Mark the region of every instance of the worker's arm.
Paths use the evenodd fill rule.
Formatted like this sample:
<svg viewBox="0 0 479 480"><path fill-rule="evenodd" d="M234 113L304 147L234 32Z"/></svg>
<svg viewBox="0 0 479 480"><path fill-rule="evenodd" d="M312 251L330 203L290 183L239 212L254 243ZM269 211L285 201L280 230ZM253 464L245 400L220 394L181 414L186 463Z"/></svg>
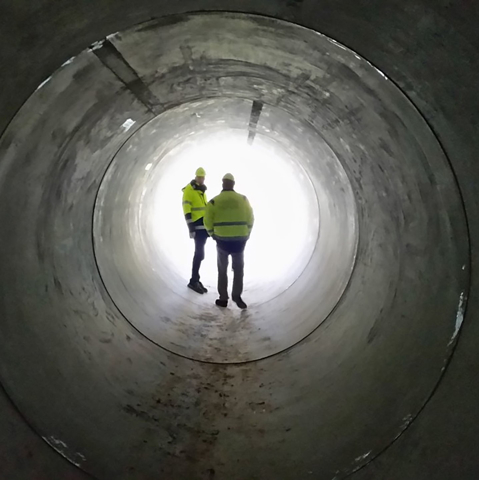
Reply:
<svg viewBox="0 0 479 480"><path fill-rule="evenodd" d="M248 224L249 234L251 234L254 224L254 215L253 210L250 204L248 199L246 197L247 215L247 220Z"/></svg>
<svg viewBox="0 0 479 480"><path fill-rule="evenodd" d="M195 230L194 224L193 224L191 211L192 207L192 203L188 190L185 190L183 194L182 206L185 217L186 222L191 236L194 234Z"/></svg>
<svg viewBox="0 0 479 480"><path fill-rule="evenodd" d="M215 210L214 199L208 203L206 207L204 219L203 218L204 225L208 233L212 238L214 234L214 224Z"/></svg>

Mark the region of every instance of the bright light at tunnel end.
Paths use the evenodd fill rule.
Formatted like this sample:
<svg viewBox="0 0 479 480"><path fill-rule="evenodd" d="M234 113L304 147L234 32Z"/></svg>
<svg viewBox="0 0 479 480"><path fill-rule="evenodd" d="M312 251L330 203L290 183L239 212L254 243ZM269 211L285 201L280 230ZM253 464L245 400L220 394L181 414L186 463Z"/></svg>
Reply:
<svg viewBox="0 0 479 480"><path fill-rule="evenodd" d="M211 135L200 142L178 147L163 158L150 160L154 163L150 173L158 179L155 184L153 221L151 225L157 243L172 266L185 280L189 279L193 249L193 243L189 238L181 208L182 190L193 178L197 167L202 166L206 171L207 199L211 199L221 192L223 175L228 172L234 173L236 181L236 191L247 196L254 210L255 226L245 253L246 271L246 287L274 281L286 275L298 265L299 259L310 253L308 245L314 245L318 232L317 222L311 222L310 210L318 205L311 205L314 194L309 179L298 163L286 153L271 148L258 137L251 146L242 135ZM214 286L216 275L216 257L213 240L207 243L206 257L202 267L202 275Z"/></svg>

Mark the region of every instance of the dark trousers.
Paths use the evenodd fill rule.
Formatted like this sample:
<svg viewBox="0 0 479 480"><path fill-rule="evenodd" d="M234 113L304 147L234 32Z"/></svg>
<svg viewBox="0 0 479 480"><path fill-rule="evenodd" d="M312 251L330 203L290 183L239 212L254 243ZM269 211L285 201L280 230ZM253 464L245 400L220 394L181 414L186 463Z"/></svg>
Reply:
<svg viewBox="0 0 479 480"><path fill-rule="evenodd" d="M232 294L233 299L239 298L243 291L244 263L244 252L245 242L238 245L237 242L233 242L237 245L230 245L234 248L230 248L227 242L217 243L218 291L220 300L228 300L228 277L227 272L229 261L229 255L232 255L232 267L234 272L234 276Z"/></svg>
<svg viewBox="0 0 479 480"><path fill-rule="evenodd" d="M195 243L195 251L193 260L192 271L192 276L190 282L195 283L200 281L200 276L199 272L201 264L205 257L205 245L208 237L208 233L203 229L199 230L196 230L196 234L194 239Z"/></svg>

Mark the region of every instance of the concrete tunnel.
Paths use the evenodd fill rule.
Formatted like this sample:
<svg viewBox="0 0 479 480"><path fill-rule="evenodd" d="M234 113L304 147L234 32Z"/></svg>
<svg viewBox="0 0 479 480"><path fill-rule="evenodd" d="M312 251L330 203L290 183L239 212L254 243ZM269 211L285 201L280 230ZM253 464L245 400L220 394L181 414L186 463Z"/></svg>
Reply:
<svg viewBox="0 0 479 480"><path fill-rule="evenodd" d="M49 0L34 4L8 0L1 5L1 29L0 248L0 381L0 478L10 479L226 479L230 480L309 479L476 479L479 474L477 438L477 281L475 272L478 202L477 134L478 8L465 2L235 1L57 3ZM258 234L280 250L250 245L256 256L246 268L248 311L215 308L214 276L208 279L211 292L202 298L186 290L184 274L172 256L169 224L161 219L177 202L164 194L173 183L172 171L183 174L179 189L192 178L183 160L213 142L222 142L245 156L257 152L251 174L268 194L255 196L264 221L285 202L298 208ZM262 158L269 153L291 182L269 182L260 175ZM284 259L283 251L293 252L280 274L266 277L265 257Z"/></svg>

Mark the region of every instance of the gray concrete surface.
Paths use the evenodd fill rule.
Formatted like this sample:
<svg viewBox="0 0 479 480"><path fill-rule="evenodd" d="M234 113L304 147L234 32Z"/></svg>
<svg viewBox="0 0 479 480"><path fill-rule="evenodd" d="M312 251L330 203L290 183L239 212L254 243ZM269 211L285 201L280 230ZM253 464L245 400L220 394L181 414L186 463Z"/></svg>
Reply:
<svg viewBox="0 0 479 480"><path fill-rule="evenodd" d="M344 478L364 465L357 478L477 478L478 471L476 446L477 424L476 277L472 279L465 325L450 364L461 294L468 295L469 257L466 227L452 172L457 176L469 218L473 267L476 259L477 169L473 161L477 152L477 97L474 78L477 67L476 7L459 3L397 2L307 2L281 3L189 2L177 4L115 3L114 11L106 1L99 6L35 4L36 11L20 2L2 4L2 61L4 82L1 97L4 126L35 88L69 57L104 36L163 13L223 7L269 14L313 27L351 47L373 63L406 92L434 130L455 170L451 171L435 140L412 107L400 108L404 99L382 78L362 107L367 113L373 97L383 106L381 119L384 129L400 142L386 155L389 145L356 124L363 111L349 112L321 134L346 139L353 152L343 157L357 199L360 233L357 265L348 288L333 316L304 341L278 356L244 365L207 365L176 356L154 346L124 320L111 301L96 271L91 240L91 217L96 191L106 163L126 138L107 133L133 115L140 124L152 114L100 61L85 53L63 71L62 89L47 83L24 107L34 114L18 116L2 139L1 200L2 290L0 376L8 394L38 433L72 462L99 478ZM42 478L53 468L58 479L76 474L67 465L52 459L5 403L5 416L11 416L11 433L2 436L3 477L8 478ZM37 444L36 454L16 468L24 444ZM348 68L335 73L343 85L355 80ZM78 95L89 91L93 77L97 90L89 96ZM385 87L397 102L377 93ZM298 83L292 83L291 93L302 91Z"/></svg>
<svg viewBox="0 0 479 480"><path fill-rule="evenodd" d="M369 98L367 88L358 81L338 85L333 70L352 67L360 76L372 75L365 83L383 83L379 73L350 54L343 60L344 50L313 32L299 28L294 42L290 29L269 21L262 25L238 18L213 15L206 18L196 16L186 21L158 28L153 24L117 36L111 42L154 94L169 110L137 131L117 154L104 180L97 202L95 233L97 259L102 277L115 303L126 317L150 338L171 351L195 359L233 363L264 358L297 343L314 330L332 311L349 281L357 246L356 210L352 188L341 162L348 163L350 154L335 143L334 134L328 133L343 104L357 111L358 128L365 130L375 128L360 111ZM247 274L245 296L251 306L247 313L232 309L220 314L209 296L199 297L183 287L189 278L180 278L161 250L161 236L155 240L149 225L156 222L155 198L157 181L175 158L180 144L199 144L214 131L220 136L235 135L246 137L252 103L249 95L267 104L258 124L258 141L289 154L295 165L295 176L306 173L300 188L307 197L310 241L304 245L297 239L300 252L295 265L281 278L264 285L251 284ZM288 95L287 84L298 76L317 79ZM269 248L273 248L284 227L279 225L269 233ZM395 144L389 133L377 131L384 143ZM212 42L203 32L216 30L217 41ZM284 185L284 202L290 202L292 191ZM370 107L378 111L371 118L381 115L381 102ZM296 304L294 316L282 314ZM390 96L385 82L385 91L378 91L377 95ZM322 108L333 115L312 113ZM193 66L184 69L185 55ZM319 211L321 215L321 233L318 237ZM156 164L151 170L145 171L145 164ZM209 287L214 291L216 282L213 278ZM168 222L164 219L163 230L168 231ZM266 73L259 77L259 64ZM348 89L355 92L355 99L348 95ZM209 99L203 103L196 100L203 97ZM157 245L157 253L148 245ZM192 76L189 69L200 71ZM315 302L310 300L313 287ZM285 215L286 224L293 222ZM304 49L302 58L296 54ZM181 107L169 107L181 102Z"/></svg>

